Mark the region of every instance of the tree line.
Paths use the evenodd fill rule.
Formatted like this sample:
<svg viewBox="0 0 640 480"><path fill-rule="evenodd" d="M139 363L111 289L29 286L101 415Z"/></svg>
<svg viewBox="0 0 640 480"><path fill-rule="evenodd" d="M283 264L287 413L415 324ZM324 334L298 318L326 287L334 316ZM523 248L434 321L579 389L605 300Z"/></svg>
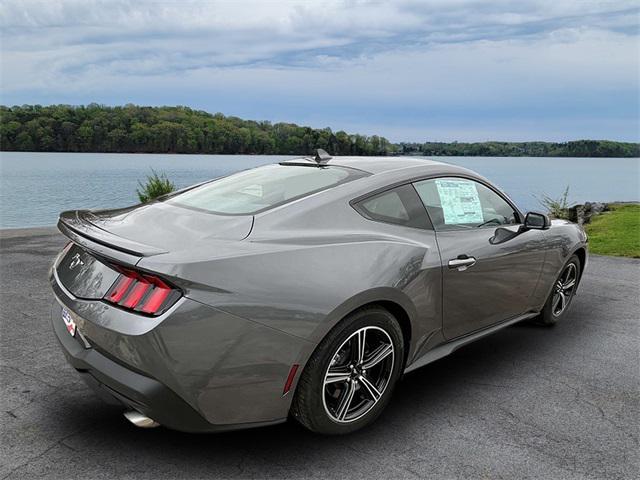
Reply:
<svg viewBox="0 0 640 480"><path fill-rule="evenodd" d="M597 140L582 140L563 143L541 142L516 142L448 143L436 142L391 144L384 136L352 134L342 131L334 132L329 128L320 129L288 123L246 120L218 113L213 114L185 107L149 107L130 105L112 107L95 104L85 106L51 105L0 106L0 150L7 151L149 153L258 154L302 155L312 153L319 147L335 155L508 156L636 157L640 157L640 144Z"/></svg>
<svg viewBox="0 0 640 480"><path fill-rule="evenodd" d="M448 143L435 142L417 143L401 143L396 145L396 153L407 155L444 156L502 156L517 157L521 156L536 157L640 157L640 143L620 142L605 140L578 140L560 143L536 141L532 142L496 142L460 143L456 142Z"/></svg>
<svg viewBox="0 0 640 480"><path fill-rule="evenodd" d="M86 106L54 105L50 106L28 105L12 107L0 106L0 134L1 150L9 151L148 153L259 154L307 154L321 148L336 155L387 155L393 152L392 145L384 137L349 134L343 131L333 132L330 128L318 129L287 123L245 120L219 113L213 114L184 107L146 107L131 105L113 107L91 104Z"/></svg>

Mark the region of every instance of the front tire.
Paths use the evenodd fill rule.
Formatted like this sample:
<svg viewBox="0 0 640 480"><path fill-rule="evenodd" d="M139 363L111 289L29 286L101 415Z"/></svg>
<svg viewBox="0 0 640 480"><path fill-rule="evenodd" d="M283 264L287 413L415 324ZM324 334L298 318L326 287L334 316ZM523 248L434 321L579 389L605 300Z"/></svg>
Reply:
<svg viewBox="0 0 640 480"><path fill-rule="evenodd" d="M392 392L404 366L404 344L402 331L398 322L392 314L380 307L367 307L351 314L334 327L318 346L307 363L298 384L292 406L292 416L311 431L324 434L346 434L369 425L379 416L390 400Z"/></svg>
<svg viewBox="0 0 640 480"><path fill-rule="evenodd" d="M554 285L550 295L537 321L546 326L550 326L554 325L565 316L577 289L581 271L580 259L574 254L567 262L561 271Z"/></svg>

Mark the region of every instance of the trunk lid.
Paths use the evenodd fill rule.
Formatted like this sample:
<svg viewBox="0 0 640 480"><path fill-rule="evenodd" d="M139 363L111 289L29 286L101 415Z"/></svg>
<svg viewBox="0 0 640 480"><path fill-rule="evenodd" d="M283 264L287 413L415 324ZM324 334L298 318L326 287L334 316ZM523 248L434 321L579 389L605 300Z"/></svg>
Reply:
<svg viewBox="0 0 640 480"><path fill-rule="evenodd" d="M110 248L130 256L139 258L190 249L196 244L209 240L241 240L247 237L252 229L253 217L248 215L241 216L219 215L159 202L154 202L132 207L112 210L90 211L85 210L64 212L60 215L59 229L77 243L86 241Z"/></svg>
<svg viewBox="0 0 640 480"><path fill-rule="evenodd" d="M225 216L202 212L158 202L114 210L92 211L81 210L62 212L57 227L73 242L60 256L54 267L59 283L76 297L83 299L101 299L118 278L119 273L115 265L136 266L142 258L169 253L181 253L189 257L194 250L215 251L218 240L239 241L248 236L253 226L253 216Z"/></svg>
<svg viewBox="0 0 640 480"><path fill-rule="evenodd" d="M76 244L71 244L69 248L63 254L58 261L55 267L56 274L61 284L71 293L77 298L89 300L100 299L104 296L115 281L119 275L119 272L105 261L100 260Z"/></svg>

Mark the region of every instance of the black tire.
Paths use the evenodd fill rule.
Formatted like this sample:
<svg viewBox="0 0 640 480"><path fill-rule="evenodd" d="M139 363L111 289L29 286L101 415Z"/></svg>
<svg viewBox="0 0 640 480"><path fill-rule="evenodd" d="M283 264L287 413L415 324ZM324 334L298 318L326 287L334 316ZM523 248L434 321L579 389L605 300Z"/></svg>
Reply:
<svg viewBox="0 0 640 480"><path fill-rule="evenodd" d="M552 326L565 317L569 309L579 283L581 272L581 265L578 257L574 254L563 267L556 281L541 313L537 318L537 322L546 326ZM557 295L559 284L563 282L563 277L569 269L573 269L575 283L569 292L565 291L566 303L560 312L558 313L556 305Z"/></svg>
<svg viewBox="0 0 640 480"><path fill-rule="evenodd" d="M313 432L324 434L346 434L362 428L374 422L389 402L394 388L404 368L404 351L405 347L401 328L395 317L385 309L378 307L366 307L351 314L334 327L320 343L308 361L298 383L290 413L300 423ZM337 401L339 408L351 388L354 392L349 403L362 404L360 416L356 408L352 419L345 419L341 422L338 418L341 409L332 410L329 401ZM364 360L360 366L347 365L353 363L350 346L359 340L363 330L365 339ZM329 367L333 369L345 369L347 375L353 375L351 379L325 385L325 376L330 374ZM371 382L354 372L354 368L367 377L371 376L372 382L379 375L378 385L384 385L378 400L373 400L380 391L368 389ZM389 339L392 344L392 351L372 367L367 366L367 357L371 366L376 352L383 352ZM379 348L374 348L378 340Z"/></svg>

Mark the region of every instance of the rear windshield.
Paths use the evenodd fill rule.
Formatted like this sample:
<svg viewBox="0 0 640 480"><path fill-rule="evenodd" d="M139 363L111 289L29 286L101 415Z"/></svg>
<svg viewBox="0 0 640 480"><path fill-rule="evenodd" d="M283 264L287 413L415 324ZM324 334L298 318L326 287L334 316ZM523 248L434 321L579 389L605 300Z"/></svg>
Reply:
<svg viewBox="0 0 640 480"><path fill-rule="evenodd" d="M215 213L235 215L253 214L311 194L364 176L364 172L335 166L325 167L286 165L269 165L234 174L208 183L167 199L168 203Z"/></svg>

